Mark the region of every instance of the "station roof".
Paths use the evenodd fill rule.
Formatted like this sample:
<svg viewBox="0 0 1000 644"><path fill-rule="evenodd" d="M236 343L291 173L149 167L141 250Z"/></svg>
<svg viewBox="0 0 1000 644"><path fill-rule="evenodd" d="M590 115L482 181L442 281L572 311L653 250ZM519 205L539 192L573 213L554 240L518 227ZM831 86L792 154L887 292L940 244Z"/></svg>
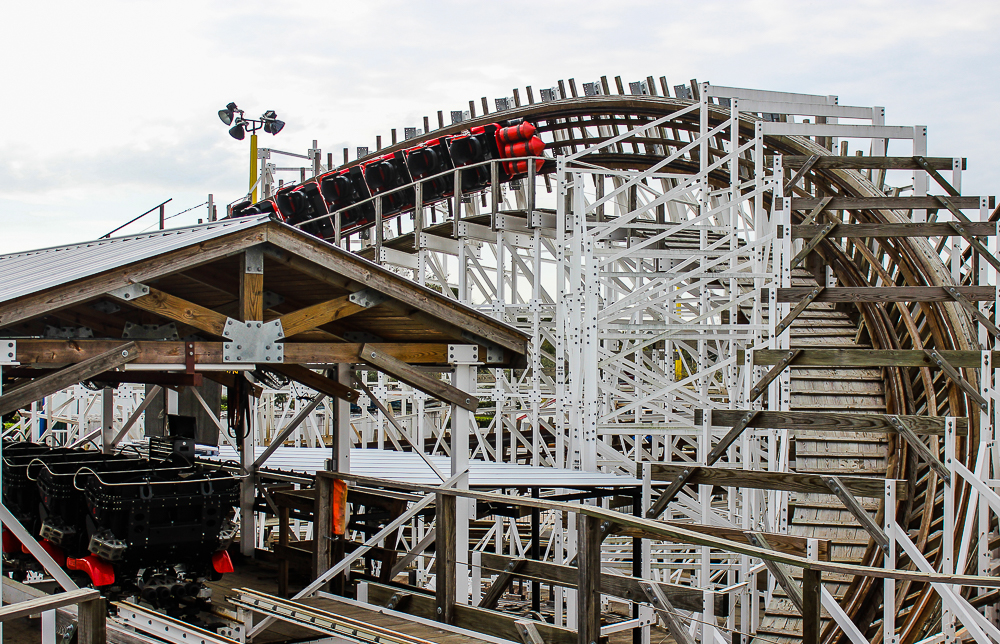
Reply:
<svg viewBox="0 0 1000 644"><path fill-rule="evenodd" d="M366 342L408 344L479 344L481 361L487 347L504 356L491 366L519 366L527 352L528 336L490 316L289 225L264 217L248 217L150 233L112 238L0 256L0 337L43 339L65 338L79 341L129 338L125 328L174 324L177 339L195 336L196 340L222 339L219 333L207 333L201 311L237 319L245 252L257 248L263 252L263 320L267 321L366 290L385 300L304 331L297 337L286 337L284 342ZM114 290L137 284L153 287L153 294L129 303L109 294ZM53 356L26 355L21 364L68 363ZM446 362L418 356L414 363ZM163 305L179 302L180 308Z"/></svg>

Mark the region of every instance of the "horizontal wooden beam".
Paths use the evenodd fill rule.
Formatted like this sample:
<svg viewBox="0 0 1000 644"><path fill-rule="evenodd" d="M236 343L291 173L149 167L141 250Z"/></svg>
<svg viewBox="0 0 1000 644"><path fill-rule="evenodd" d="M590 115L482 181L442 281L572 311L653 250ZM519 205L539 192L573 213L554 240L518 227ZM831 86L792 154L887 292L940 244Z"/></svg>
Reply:
<svg viewBox="0 0 1000 644"><path fill-rule="evenodd" d="M827 206L826 210L901 210L924 209L943 209L942 205L933 195L924 197L834 197ZM976 196L952 197L952 202L955 207L961 209L980 209L980 197ZM820 204L822 200L817 198L794 198L790 201L792 210L811 210Z"/></svg>
<svg viewBox="0 0 1000 644"><path fill-rule="evenodd" d="M950 302L956 301L944 286L894 286L892 287L827 287L818 294L814 301L821 302ZM955 290L971 301L994 301L996 293L993 286L955 286ZM777 289L777 302L799 302L812 293L815 287L791 287Z"/></svg>
<svg viewBox="0 0 1000 644"><path fill-rule="evenodd" d="M153 384L169 386L201 386L203 382L203 373L190 374L177 372L151 371L108 371L86 379L97 383L120 384L124 383L143 384ZM15 367L3 369L4 377L21 378L38 378L54 373L55 369L36 369Z"/></svg>
<svg viewBox="0 0 1000 644"><path fill-rule="evenodd" d="M837 432L852 431L870 433L896 433L896 429L891 421L892 415L880 414L786 411L759 411L748 426L754 428L783 429L809 431L826 431ZM945 424L945 417L905 415L897 416L905 421L916 434L944 436ZM741 421L747 412L743 410L711 410L711 422L714 427L730 427ZM956 419L957 435L968 435L968 418L960 417ZM695 425L701 425L703 410L696 410Z"/></svg>
<svg viewBox="0 0 1000 644"><path fill-rule="evenodd" d="M66 367L48 375L17 387L0 397L0 415L14 411L46 396L88 379L93 376L118 367L136 359L138 354L135 343L131 342L121 343L115 340L114 346L77 363Z"/></svg>
<svg viewBox="0 0 1000 644"><path fill-rule="evenodd" d="M836 222L832 230L827 234L827 238L896 238L956 236L956 232L948 222L902 223L863 223L855 224ZM993 222L972 222L964 225L967 231L974 236L992 236L997 234L997 224ZM792 224L792 239L812 239L824 226L815 224L801 225Z"/></svg>
<svg viewBox="0 0 1000 644"><path fill-rule="evenodd" d="M687 481L692 484L700 484L724 487L740 487L822 494L832 494L820 475L779 472L768 472L728 468L700 467L696 465L685 466L653 463L651 473L652 479L659 481L672 481L687 467L698 468ZM884 480L864 477L842 477L841 479L846 489L857 496L877 498L884 498ZM907 486L900 484L897 491L901 501Z"/></svg>
<svg viewBox="0 0 1000 644"><path fill-rule="evenodd" d="M117 347L122 342L117 340L104 340L18 339L17 344L17 360L23 364L60 365L79 362ZM284 346L285 364L320 364L357 363L362 343L303 343L285 342ZM372 343L378 351L409 364L448 364L448 345L435 343ZM184 365L185 342L157 341L136 341L139 356L136 360L141 364L165 364ZM223 364L223 342L195 342L195 364Z"/></svg>
<svg viewBox="0 0 1000 644"><path fill-rule="evenodd" d="M515 621L521 618L495 611L456 603L454 607L454 626L477 632L489 634L513 641L522 641ZM429 620L438 620L434 595L429 592L414 590L409 593L411 598L396 609ZM554 626L545 622L531 621L536 627L546 643L577 644L577 636L575 631L565 628ZM368 582L368 602L384 606L396 595L407 591L373 582Z"/></svg>
<svg viewBox="0 0 1000 644"><path fill-rule="evenodd" d="M716 615L729 614L725 595L688 586L664 583L657 583L665 595L679 608L686 610L702 611L704 598L711 598L716 608ZM523 577L568 588L576 588L577 580L577 569L572 566L528 559L524 561L519 570L513 573L513 577ZM602 593L623 599L642 602L646 601L645 595L640 586L641 579L617 574L601 573L600 584ZM499 573L506 569L513 558L506 556L483 552L481 556L482 569Z"/></svg>
<svg viewBox="0 0 1000 644"><path fill-rule="evenodd" d="M663 521L664 524L682 528L705 534L714 535L740 543L752 544L742 529L719 526L676 522L672 521ZM786 534L766 533L767 539L773 549L785 553L805 557L808 552L807 548L809 539ZM639 538L646 538L659 539L656 535L644 530L616 524L612 529L612 533ZM831 543L829 539L817 539L818 549L818 559L825 561L830 561Z"/></svg>
<svg viewBox="0 0 1000 644"><path fill-rule="evenodd" d="M935 362L921 350L832 349L804 349L791 363L791 367L922 367L937 368ZM954 368L979 368L981 364L981 351L944 350L939 352ZM788 354L787 350L766 350L753 351L753 365L766 365L775 364ZM737 364L744 364L744 350L738 350ZM992 360L1000 360L1000 351L993 351Z"/></svg>
<svg viewBox="0 0 1000 644"><path fill-rule="evenodd" d="M813 163L812 167L819 169L894 169L917 170L923 169L914 157L853 156L843 156L832 155L828 156L820 156L818 160ZM953 159L949 157L923 157L927 164L935 170L953 170ZM810 155L788 155L782 157L782 165L786 168L798 168L802 166L810 159ZM962 158L963 170L966 165L966 159Z"/></svg>
<svg viewBox="0 0 1000 644"><path fill-rule="evenodd" d="M18 602L0 607L0 622L38 614L43 612L98 599L100 598L100 592L92 587L79 589Z"/></svg>
<svg viewBox="0 0 1000 644"><path fill-rule="evenodd" d="M404 362L380 350L376 344L365 344L358 353L359 359L385 373L438 399L472 411L477 411L479 400L472 394L461 390L441 380L414 369Z"/></svg>

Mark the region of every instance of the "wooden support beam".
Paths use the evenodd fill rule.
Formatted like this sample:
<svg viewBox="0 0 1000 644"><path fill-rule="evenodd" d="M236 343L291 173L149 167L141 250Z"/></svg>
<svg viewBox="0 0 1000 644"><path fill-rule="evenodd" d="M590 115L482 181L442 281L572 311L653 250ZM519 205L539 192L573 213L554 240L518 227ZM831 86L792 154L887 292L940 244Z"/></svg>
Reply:
<svg viewBox="0 0 1000 644"><path fill-rule="evenodd" d="M988 408L988 403L985 398L981 395L977 388L972 386L949 362L941 353L935 350L925 349L924 352L934 363L938 367L943 370L952 381L965 391L968 396L978 403L981 409L985 412Z"/></svg>
<svg viewBox="0 0 1000 644"><path fill-rule="evenodd" d="M506 592L508 588L515 578L515 573L519 572L526 562L525 558L511 559L483 595L478 605L480 608L495 609L499 601Z"/></svg>
<svg viewBox="0 0 1000 644"><path fill-rule="evenodd" d="M806 243L802 249L790 260L790 268L794 270L826 237L834 228L836 222L831 222L824 225L816 235Z"/></svg>
<svg viewBox="0 0 1000 644"><path fill-rule="evenodd" d="M714 468L702 466L690 478L690 484L701 484L725 487L744 487L758 489L778 490L824 494L831 494L820 475L785 472L769 472L728 468ZM841 477L845 487L856 496L879 498L884 497L884 480L862 477ZM670 464L651 463L653 481L672 481L685 466ZM902 484L899 492L905 495Z"/></svg>
<svg viewBox="0 0 1000 644"><path fill-rule="evenodd" d="M282 315L279 319L286 338L289 338L297 334L346 317L367 309L350 301L349 296L343 296L303 308L293 312Z"/></svg>
<svg viewBox="0 0 1000 644"><path fill-rule="evenodd" d="M914 160L920 168L924 170L951 196L959 196L960 193L947 181L942 177L935 167L934 167L927 161L925 157L919 156L914 156Z"/></svg>
<svg viewBox="0 0 1000 644"><path fill-rule="evenodd" d="M855 517L884 552L888 553L890 544L886 534L855 498L845 487L837 476L822 476L823 480L830 489L841 501L844 505Z"/></svg>
<svg viewBox="0 0 1000 644"><path fill-rule="evenodd" d="M894 416L885 414L872 414L825 412L779 411L759 411L747 426L755 428L782 429L812 431L833 431L837 432L852 431L870 433L896 433L897 429L891 420ZM945 428L945 417L940 417L907 415L900 416L914 432L920 435L934 435L943 436ZM713 426L729 427L738 423L747 412L746 410L711 410L711 422ZM957 435L964 436L968 435L968 417L955 418ZM695 424L700 426L703 410L695 410Z"/></svg>
<svg viewBox="0 0 1000 644"><path fill-rule="evenodd" d="M938 364L922 350L843 349L802 349L800 354L791 362L793 367L921 367L938 368ZM937 352L950 365L957 368L979 368L981 364L981 351L943 350ZM776 350L765 349L753 351L753 365L773 365L788 354L788 350ZM743 349L737 351L737 364L743 364ZM993 360L1000 359L1000 351L993 351Z"/></svg>
<svg viewBox="0 0 1000 644"><path fill-rule="evenodd" d="M787 195L803 176L808 173L819 159L819 155L811 155L798 169L790 180L787 181L784 187L784 193Z"/></svg>
<svg viewBox="0 0 1000 644"><path fill-rule="evenodd" d="M414 369L404 362L393 357L379 350L375 344L365 344L357 355L362 361L391 376L424 392L433 397L474 412L478 406L478 398L438 379L434 378Z"/></svg>
<svg viewBox="0 0 1000 644"><path fill-rule="evenodd" d="M24 365L64 365L82 361L118 347L120 340L93 340L19 339L17 343L17 360ZM364 345L360 343L305 343L285 342L285 364L322 364L357 363L359 352ZM379 351L408 364L448 364L448 345L435 343L369 343ZM141 364L185 365L185 343L168 341L136 341ZM223 364L223 342L194 342L195 364Z"/></svg>
<svg viewBox="0 0 1000 644"><path fill-rule="evenodd" d="M647 518L658 518L695 472L697 468L685 467L681 472L672 482L670 486L660 495L647 512ZM732 428L713 448L707 458L707 465L711 465L718 461L725 452L742 433L753 419L759 412L755 410L748 412L734 424Z"/></svg>
<svg viewBox="0 0 1000 644"><path fill-rule="evenodd" d="M99 597L78 603L78 617L77 638L79 644L107 644L107 610L106 603L103 597Z"/></svg>
<svg viewBox="0 0 1000 644"><path fill-rule="evenodd" d="M779 335L792 324L797 317L825 290L825 286L818 286L811 289L809 293L803 298L795 308L776 325L775 334Z"/></svg>
<svg viewBox="0 0 1000 644"><path fill-rule="evenodd" d="M803 220L802 225L807 226L811 224L826 210L833 198L833 197L828 196L821 199L817 205L812 210ZM819 232L824 227L821 225L816 226L816 231L812 237L819 233Z"/></svg>
<svg viewBox="0 0 1000 644"><path fill-rule="evenodd" d="M937 209L942 206L937 196L926 196L924 197L834 197L829 203L827 207L832 210L896 210ZM791 205L792 210L810 210L821 204L822 198L797 198L793 197ZM980 203L980 197L976 196L955 197L951 200L957 208L966 209L979 209Z"/></svg>
<svg viewBox="0 0 1000 644"><path fill-rule="evenodd" d="M1000 330L987 315L976 306L954 286L943 287L953 299L965 309L982 324L996 337L1000 337Z"/></svg>
<svg viewBox="0 0 1000 644"><path fill-rule="evenodd" d="M175 387L192 386L201 386L203 382L203 374L199 373L191 374L177 372L155 371L109 371L87 378L87 380L97 383L120 384L125 383L158 385ZM57 369L46 368L42 369L7 367L3 371L4 377L36 379L56 373ZM6 393L12 393L15 387L5 387ZM28 383L18 383L17 388Z"/></svg>
<svg viewBox="0 0 1000 644"><path fill-rule="evenodd" d="M578 535L577 558L577 623L579 644L598 644L601 639L600 627L601 599L600 594L601 544L602 540L601 523L597 518L582 514L577 514Z"/></svg>
<svg viewBox="0 0 1000 644"><path fill-rule="evenodd" d="M970 244L977 253L995 269L1000 271L1000 261L982 245L976 237L971 234L967 228L962 223L956 222L948 222L949 225ZM944 197L937 198L945 201Z"/></svg>
<svg viewBox="0 0 1000 644"><path fill-rule="evenodd" d="M754 401L762 395L772 381L778 377L784 369L790 365L802 352L802 349L794 349L790 350L781 350L782 356L774 363L772 368L751 388L751 395L750 402Z"/></svg>
<svg viewBox="0 0 1000 644"><path fill-rule="evenodd" d="M67 606L74 605L100 598L100 592L92 588L82 588L53 595L47 595L33 599L10 604L0 607L0 623L11 620L29 616Z"/></svg>
<svg viewBox="0 0 1000 644"><path fill-rule="evenodd" d="M890 223L856 223L837 222L834 228L826 237L831 238L889 238L934 237L951 236L957 234L948 222ZM977 237L997 235L997 226L995 222L972 222L964 225L968 232ZM792 225L792 239L808 239L814 237L823 226L803 223Z"/></svg>
<svg viewBox="0 0 1000 644"><path fill-rule="evenodd" d="M312 578L317 578L333 566L331 543L333 533L332 529L333 511L332 505L333 501L332 490L334 482L330 477L317 477L315 481L315 492L313 514L313 541L314 545L312 561ZM324 585L320 590L326 590Z"/></svg>
<svg viewBox="0 0 1000 644"><path fill-rule="evenodd" d="M856 156L825 155L820 157L812 166L818 169L894 169L913 170L926 169L916 161L914 157ZM924 157L927 166L937 170L952 170L953 159L946 157ZM810 155L786 155L782 157L782 165L787 168L794 168L801 167L810 159ZM966 162L963 158L963 170Z"/></svg>
<svg viewBox="0 0 1000 644"><path fill-rule="evenodd" d="M261 248L253 248L244 252L243 257L244 261L239 272L239 321L263 321L263 253Z"/></svg>
<svg viewBox="0 0 1000 644"><path fill-rule="evenodd" d="M690 636L687 629L681 621L677 610L669 600L653 582L644 581L639 583L647 595L647 599L674 639L677 644L695 644Z"/></svg>
<svg viewBox="0 0 1000 644"><path fill-rule="evenodd" d="M804 607L802 590L798 583L794 580L786 565L780 562L763 559L765 565L775 578L777 582L785 591L789 599L802 614ZM747 530L746 535L750 543L756 547L771 550L771 546L767 537L761 533Z"/></svg>
<svg viewBox="0 0 1000 644"><path fill-rule="evenodd" d="M663 525L681 528L708 535L713 535L739 543L751 544L744 531L737 528L672 521L660 521ZM775 551L802 557L807 556L808 538L791 535L775 533L760 533L765 535ZM612 534L628 536L635 538L661 539L650 531L638 529L620 524L615 524L609 529ZM818 560L829 561L831 554L831 542L827 539L817 539L818 547Z"/></svg>
<svg viewBox="0 0 1000 644"><path fill-rule="evenodd" d="M279 365L268 365L267 369L283 375L314 390L335 398L346 400L353 403L359 398L360 393L356 390L301 365L288 363Z"/></svg>
<svg viewBox="0 0 1000 644"><path fill-rule="evenodd" d="M951 482L951 475L949 470L920 438L913 431L909 426L907 422L903 421L896 417L892 421L899 433L910 447L946 482Z"/></svg>
<svg viewBox="0 0 1000 644"><path fill-rule="evenodd" d="M227 321L228 317L212 310L159 290L149 286L149 294L133 299L117 298L129 305L190 326L205 332L221 337Z"/></svg>
<svg viewBox="0 0 1000 644"><path fill-rule="evenodd" d="M994 286L894 286L890 287L824 287L813 301L820 302L877 303L900 302L945 302L954 301L955 297L948 289L952 289L960 296L972 301L993 301L995 297ZM814 287L777 288L777 302L801 302L814 291Z"/></svg>
<svg viewBox="0 0 1000 644"><path fill-rule="evenodd" d="M456 497L438 493L436 500L435 573L436 577L436 619L447 624L455 624L456 589L456 530L457 526L456 507Z"/></svg>
<svg viewBox="0 0 1000 644"><path fill-rule="evenodd" d="M714 605L716 615L728 615L727 599L725 595L689 586L656 582L657 586L678 608L697 612L703 610L706 601ZM577 578L577 569L573 566L526 559L513 576L534 579L571 589L576 588ZM600 576L600 590L603 594L631 601L645 602L645 594L640 585L641 579L627 576L602 572ZM486 570L502 572L514 559L506 556L483 552L481 556L482 567ZM611 529L617 534L622 534L619 524L615 524ZM657 536L652 538L661 539Z"/></svg>
<svg viewBox="0 0 1000 644"><path fill-rule="evenodd" d="M820 644L821 626L822 589L821 584L821 572L817 570L803 570L802 601L803 633L802 644Z"/></svg>
<svg viewBox="0 0 1000 644"><path fill-rule="evenodd" d="M134 342L127 342L43 377L39 378L8 393L0 396L0 415L10 413L46 396L88 379L93 376L118 367L136 359L140 354ZM17 344L20 349L21 340Z"/></svg>

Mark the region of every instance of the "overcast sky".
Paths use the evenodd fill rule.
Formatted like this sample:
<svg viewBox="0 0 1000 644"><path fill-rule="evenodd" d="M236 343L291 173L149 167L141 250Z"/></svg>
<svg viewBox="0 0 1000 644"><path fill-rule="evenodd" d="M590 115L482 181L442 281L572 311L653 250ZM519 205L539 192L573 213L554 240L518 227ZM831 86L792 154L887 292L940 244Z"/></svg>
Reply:
<svg viewBox="0 0 1000 644"><path fill-rule="evenodd" d="M232 100L253 117L271 108L288 124L278 136L262 135L261 145L304 154L314 138L340 161L343 147L371 146L379 133L388 142L390 127L421 126L423 116L467 108L470 98L509 96L513 87L549 87L571 76L581 83L620 74L625 82L664 75L672 86L694 78L714 84L840 96L841 105L886 106L888 125L929 125L929 155L969 157L962 192L972 195L1000 193L1000 82L1000 2L746 1L486 2L338 1L328 2L6 2L0 36L2 119L0 133L0 253L92 240L168 198L167 216L202 203L211 192L222 205L247 192L249 142L231 140L215 112ZM200 207L171 221L192 224L206 212ZM126 230L134 233L157 223L151 218Z"/></svg>

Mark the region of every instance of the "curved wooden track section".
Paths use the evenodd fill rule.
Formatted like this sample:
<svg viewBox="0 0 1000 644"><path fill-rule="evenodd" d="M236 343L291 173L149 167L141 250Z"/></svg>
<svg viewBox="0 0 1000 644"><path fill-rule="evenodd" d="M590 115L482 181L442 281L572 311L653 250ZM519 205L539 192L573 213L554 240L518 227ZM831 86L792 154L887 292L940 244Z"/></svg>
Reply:
<svg viewBox="0 0 1000 644"><path fill-rule="evenodd" d="M792 327L792 347L847 347L883 349L979 349L971 316L955 303L895 304L868 303L837 306L813 303ZM800 472L865 475L908 480L911 499L896 507L897 517L934 565L940 560L940 548L927 546L940 541L940 480L894 435L800 433L794 439L794 469ZM874 412L941 416L966 416L977 413L961 390L937 372L926 368L796 369L792 371L793 410ZM381 150L378 154L411 147L423 141L502 119L524 118L534 122L547 137L549 154L571 153L691 104L690 100L647 96L601 96L567 99L523 106L440 129ZM874 251L860 240L823 241L817 252L832 269L840 286L936 286L954 283L948 266L926 238L891 238ZM834 561L881 565L881 553L852 515L831 496L799 494L790 497L790 531L798 535L828 538L834 542ZM587 156L587 162L614 169L644 170L663 158L655 149L671 152L687 144L699 127L697 111L611 151ZM881 637L881 585L871 578L826 579L849 615L872 638ZM919 641L939 623L939 599L925 584L901 583L897 622L903 644ZM793 197L881 197L886 195L862 170L810 170ZM801 620L792 604L778 592L761 623L761 641L775 640L793 642L800 639ZM766 137L766 155L832 155L831 151L805 136ZM852 210L853 223L908 223L906 213L887 210ZM974 430L957 454L969 468L974 464L979 439ZM699 165L696 149L669 166L671 172L693 172ZM729 109L712 104L710 126L729 119ZM753 136L755 118L741 116L741 139ZM801 269L794 276L795 285L815 285L814 275ZM603 137L586 136L581 127L604 128L612 133ZM866 507L875 517L883 511L876 502L868 502ZM826 641L834 639L834 630L828 622L825 632ZM719 173L713 180L728 186L729 177ZM976 283L966 269L961 282ZM976 387L975 371L964 374ZM750 177L751 159L746 158L746 177ZM807 213L793 213L796 223ZM938 439L932 439L931 449L939 449ZM550 162L542 172L555 169ZM899 568L909 563L902 557ZM969 499L961 497L959 508Z"/></svg>

